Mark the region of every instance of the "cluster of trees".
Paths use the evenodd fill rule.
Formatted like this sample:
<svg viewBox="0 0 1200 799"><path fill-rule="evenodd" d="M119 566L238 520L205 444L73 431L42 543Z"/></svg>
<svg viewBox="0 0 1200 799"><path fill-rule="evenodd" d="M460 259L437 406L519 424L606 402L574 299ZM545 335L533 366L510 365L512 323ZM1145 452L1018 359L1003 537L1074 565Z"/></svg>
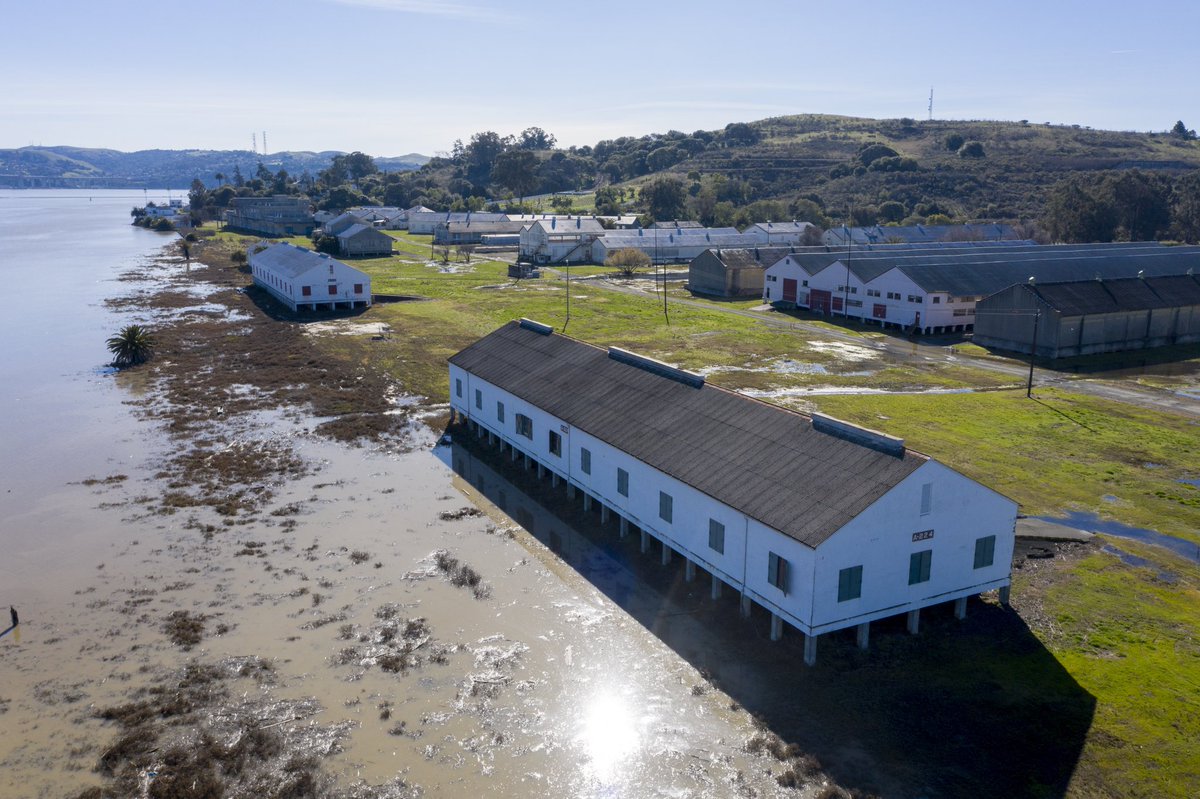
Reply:
<svg viewBox="0 0 1200 799"><path fill-rule="evenodd" d="M1059 182L1049 193L1042 226L1052 240L1063 242L1145 241L1170 238L1191 243L1200 242L1200 174L1193 172L1179 177L1136 170L1126 170L1087 176L1074 176Z"/></svg>

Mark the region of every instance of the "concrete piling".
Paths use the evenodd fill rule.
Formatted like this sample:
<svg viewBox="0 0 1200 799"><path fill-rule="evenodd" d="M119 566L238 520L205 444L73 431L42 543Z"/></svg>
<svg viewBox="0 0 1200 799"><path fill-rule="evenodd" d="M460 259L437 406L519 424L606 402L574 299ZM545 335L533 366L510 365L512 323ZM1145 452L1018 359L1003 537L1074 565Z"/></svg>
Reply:
<svg viewBox="0 0 1200 799"><path fill-rule="evenodd" d="M907 611L907 630L910 634L915 635L919 633L919 627L920 609Z"/></svg>

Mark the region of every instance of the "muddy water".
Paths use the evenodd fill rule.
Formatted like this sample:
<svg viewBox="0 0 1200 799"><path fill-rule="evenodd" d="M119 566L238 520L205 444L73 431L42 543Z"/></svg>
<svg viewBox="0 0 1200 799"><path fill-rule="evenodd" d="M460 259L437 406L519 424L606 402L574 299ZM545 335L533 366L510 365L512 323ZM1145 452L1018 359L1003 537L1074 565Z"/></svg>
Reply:
<svg viewBox="0 0 1200 799"><path fill-rule="evenodd" d="M23 625L0 639L0 796L65 796L101 781L92 768L116 732L93 711L125 701L152 678L189 660L257 655L275 663L275 679L237 689L270 700L316 698L318 710L302 718L280 718L286 727L322 724L342 731L340 751L324 763L346 786L361 780L376 786L400 777L431 795L616 796L775 795L774 761L744 752L752 721L651 630L660 624L705 633L592 539L579 535L465 452L454 455L419 433L404 453L333 444L310 434L317 421L282 412L227 422L230 436L285 441L309 464L309 473L279 486L271 507L249 524L223 525L216 513L154 515L147 500L163 490L157 471L171 444L152 423L135 419L124 402L149 387L107 373L103 339L131 318L106 311L102 299L154 286L131 286L117 278L162 247L164 236L128 227L128 207L146 200L140 193L47 193L45 198L14 191L0 196L0 270L32 300L3 317L8 369L1 396L0 600L19 607ZM389 624L422 618L411 664L387 672L379 655ZM204 616L204 638L185 652L164 633L164 618L178 609ZM456 586L436 564L437 551L457 559L483 577L478 591ZM218 530L204 537L196 523Z"/></svg>

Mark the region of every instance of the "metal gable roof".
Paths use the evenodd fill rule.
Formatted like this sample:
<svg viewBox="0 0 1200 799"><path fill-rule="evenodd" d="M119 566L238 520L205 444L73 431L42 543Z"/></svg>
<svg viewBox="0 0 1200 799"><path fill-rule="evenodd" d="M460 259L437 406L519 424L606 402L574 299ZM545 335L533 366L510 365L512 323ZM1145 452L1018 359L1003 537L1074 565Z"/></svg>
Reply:
<svg viewBox="0 0 1200 799"><path fill-rule="evenodd" d="M313 270L320 269L327 272L333 263L359 274L365 274L354 268L325 254L320 254L289 243L276 243L250 256L255 266L261 266L281 276L296 279Z"/></svg>
<svg viewBox="0 0 1200 799"><path fill-rule="evenodd" d="M908 449L894 456L815 429L810 417L706 384L697 388L610 358L605 350L559 334L544 335L511 322L451 357L450 362L710 496L813 548L819 545L929 459Z"/></svg>
<svg viewBox="0 0 1200 799"><path fill-rule="evenodd" d="M1044 303L1064 316L1075 316L1200 305L1200 278L1189 275L1100 280L1096 279L1057 283L1023 284L1021 288L1039 297Z"/></svg>

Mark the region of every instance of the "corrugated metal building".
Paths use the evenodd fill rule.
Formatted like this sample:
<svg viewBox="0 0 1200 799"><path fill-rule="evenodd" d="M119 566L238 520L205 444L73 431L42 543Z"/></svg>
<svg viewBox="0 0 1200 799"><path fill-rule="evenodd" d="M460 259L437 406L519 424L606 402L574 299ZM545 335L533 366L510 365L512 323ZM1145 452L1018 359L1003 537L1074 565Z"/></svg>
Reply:
<svg viewBox="0 0 1200 799"><path fill-rule="evenodd" d="M688 287L693 292L725 297L752 297L762 295L765 269L777 262L789 252L787 247L765 248L745 249L712 249L706 250L690 262L689 269Z"/></svg>
<svg viewBox="0 0 1200 799"><path fill-rule="evenodd" d="M906 226L832 227L825 231L822 237L822 243L830 246L845 247L848 241L854 245L902 243L931 243L945 241L989 241L1014 240L1022 238L1011 225L984 223L969 223L956 225L918 225Z"/></svg>
<svg viewBox="0 0 1200 799"><path fill-rule="evenodd" d="M393 238L366 223L356 223L344 229L336 235L340 254L349 257L365 257L386 256L392 254Z"/></svg>
<svg viewBox="0 0 1200 799"><path fill-rule="evenodd" d="M974 342L983 346L1029 353L1036 337L1037 356L1054 358L1200 342L1200 279L1191 274L1186 275L1087 280L1052 283L1029 282L1012 286L983 299L977 304Z"/></svg>
<svg viewBox="0 0 1200 799"><path fill-rule="evenodd" d="M709 572L714 599L726 585L741 593L744 614L754 601L771 611L771 637L780 637L785 621L805 634L805 661L814 662L817 634L853 627L865 649L870 621L904 613L916 633L920 608L952 601L961 616L969 596L997 588L1008 599L1017 504L918 452L906 449L902 440L824 416L800 414L706 384L703 377L614 347L606 350L553 332L548 326L523 319L503 326L450 358L451 414L537 472L583 493L585 510L598 502L602 522L615 514L623 536L633 525L641 530L643 552L659 540L664 564L675 552L685 556L685 579L693 579L699 567Z"/></svg>

